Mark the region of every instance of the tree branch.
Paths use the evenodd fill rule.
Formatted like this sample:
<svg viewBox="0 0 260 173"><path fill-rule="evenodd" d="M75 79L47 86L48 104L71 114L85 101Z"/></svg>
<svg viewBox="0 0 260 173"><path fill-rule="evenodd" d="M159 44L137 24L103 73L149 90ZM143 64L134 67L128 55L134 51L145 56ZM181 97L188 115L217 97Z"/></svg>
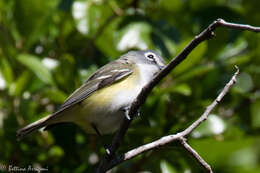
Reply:
<svg viewBox="0 0 260 173"><path fill-rule="evenodd" d="M180 139L179 140L182 145L196 160L207 172L212 173L213 173L213 172L209 164L205 161L204 160L186 141L186 138L180 137Z"/></svg>
<svg viewBox="0 0 260 173"><path fill-rule="evenodd" d="M247 25L237 24L226 22L222 19L217 19L212 23L203 31L192 40L179 55L175 58L159 73L144 87L138 96L132 104L130 109L129 112L129 116L131 117L131 121L125 118L119 130L114 137L112 141L112 143L109 149L111 154L109 155L106 154L101 161L98 168L96 172L100 173L104 173L108 168L109 164L114 157L116 152L120 145L121 140L122 140L127 130L128 129L133 117L137 112L139 108L145 101L148 95L155 86L156 85L167 75L181 62L189 55L191 51L197 47L200 43L206 40L210 39L215 36L214 32L213 32L216 28L221 26L224 27L235 29L247 30L256 32L260 32L260 27L255 27ZM196 126L192 127L190 127L184 131L190 132L189 131L189 130L193 130Z"/></svg>
<svg viewBox="0 0 260 173"><path fill-rule="evenodd" d="M128 152L113 159L108 167L108 169L110 169L122 162L133 158L142 153L146 152L155 148L159 148L168 144L175 141L181 141L181 143L184 147L186 149L187 145L186 143L185 146L183 141L185 137L191 133L200 124L207 119L210 113L228 92L233 84L235 84L237 75L238 75L239 71L238 67L236 67L237 70L230 80L225 86L221 92L213 102L206 108L205 112L201 115L199 119L198 119L194 122L187 128L183 131L176 134L172 135L165 136L157 140L147 144L138 147L129 151ZM209 166L205 166L206 164L202 162L201 161L201 165L209 170ZM200 160L203 160L197 153L196 159L201 158ZM191 152L188 150L193 156L195 152Z"/></svg>

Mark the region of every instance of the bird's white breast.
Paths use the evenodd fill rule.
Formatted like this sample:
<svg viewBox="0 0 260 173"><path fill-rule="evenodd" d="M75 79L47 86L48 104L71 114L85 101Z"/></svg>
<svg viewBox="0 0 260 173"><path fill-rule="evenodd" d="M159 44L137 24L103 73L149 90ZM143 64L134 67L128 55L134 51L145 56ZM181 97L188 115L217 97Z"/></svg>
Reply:
<svg viewBox="0 0 260 173"><path fill-rule="evenodd" d="M94 123L97 127L101 134L112 133L119 128L122 121L124 117L124 113L122 109L131 105L131 104L135 99L138 95L143 87L151 80L154 75L154 73L158 71L157 67L152 65L147 65L141 64L143 65L138 65L138 71L134 70L132 74L126 78L116 83L102 89L101 89L95 93L95 97L91 96L84 101L85 102L81 112L81 117L85 117L76 123L83 125L87 123L89 124ZM87 127L86 129L89 133L91 128Z"/></svg>

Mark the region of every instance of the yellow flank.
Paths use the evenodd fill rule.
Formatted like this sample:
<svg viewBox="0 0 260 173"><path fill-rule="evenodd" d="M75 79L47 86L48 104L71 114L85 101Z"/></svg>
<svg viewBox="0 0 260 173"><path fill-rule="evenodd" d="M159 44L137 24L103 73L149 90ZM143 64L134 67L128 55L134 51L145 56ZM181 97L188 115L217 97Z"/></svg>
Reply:
<svg viewBox="0 0 260 173"><path fill-rule="evenodd" d="M139 74L138 74L135 69L134 72L129 76L113 84L103 88L96 91L83 101L81 105L85 108L81 109L87 114L95 110L96 109L100 108L100 104L104 108L110 104L113 99L113 98L118 92L119 91L126 90L130 90L130 91L135 87L136 87L139 77Z"/></svg>

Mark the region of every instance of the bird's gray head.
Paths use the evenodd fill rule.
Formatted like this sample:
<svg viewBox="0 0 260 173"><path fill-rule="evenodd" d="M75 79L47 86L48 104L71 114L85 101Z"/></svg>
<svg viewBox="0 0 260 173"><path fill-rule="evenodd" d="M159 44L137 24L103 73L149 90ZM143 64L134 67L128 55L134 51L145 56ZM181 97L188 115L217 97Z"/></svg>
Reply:
<svg viewBox="0 0 260 173"><path fill-rule="evenodd" d="M157 52L150 50L142 50L140 51L131 51L122 56L122 58L127 57L127 59L133 62L138 65L154 66L158 67L158 70L161 70L165 65L165 63L163 59Z"/></svg>
<svg viewBox="0 0 260 173"><path fill-rule="evenodd" d="M131 64L133 64L137 65L137 67L141 76L141 78L140 83L143 85L147 84L153 77L156 74L165 66L165 63L163 59L159 54L155 52L150 50L145 50L147 51L130 51L119 58Z"/></svg>

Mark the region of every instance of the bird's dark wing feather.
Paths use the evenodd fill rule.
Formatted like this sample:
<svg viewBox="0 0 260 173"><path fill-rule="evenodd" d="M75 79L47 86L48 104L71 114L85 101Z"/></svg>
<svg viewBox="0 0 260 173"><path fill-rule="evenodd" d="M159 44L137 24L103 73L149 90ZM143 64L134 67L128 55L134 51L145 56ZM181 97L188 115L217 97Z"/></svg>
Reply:
<svg viewBox="0 0 260 173"><path fill-rule="evenodd" d="M130 68L121 62L117 61L113 61L115 62L108 63L113 66L113 68L109 68L112 66L104 66L101 68L96 72L79 88L71 94L60 108L55 112L51 115L53 116L61 112L74 105L79 103L88 97L94 92L102 88L110 85L117 82L126 77L127 77L133 72L130 65Z"/></svg>

